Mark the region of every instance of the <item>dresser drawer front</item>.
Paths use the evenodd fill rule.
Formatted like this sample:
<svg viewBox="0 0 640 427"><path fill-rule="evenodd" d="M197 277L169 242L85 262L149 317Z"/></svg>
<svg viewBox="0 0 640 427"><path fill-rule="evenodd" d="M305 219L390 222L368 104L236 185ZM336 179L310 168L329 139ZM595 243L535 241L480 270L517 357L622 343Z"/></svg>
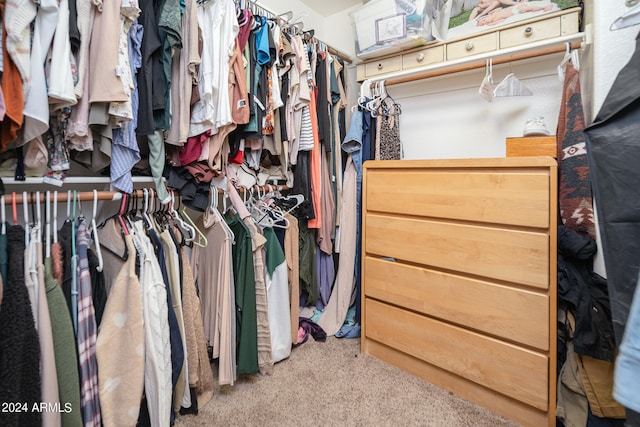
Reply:
<svg viewBox="0 0 640 427"><path fill-rule="evenodd" d="M364 296L389 303L433 318L452 323L490 335L545 351L549 351L549 297L544 293L511 286L507 283L494 282L428 268L366 256L363 260L366 286Z"/></svg>
<svg viewBox="0 0 640 427"><path fill-rule="evenodd" d="M402 65L403 69L408 69L444 61L444 46L436 46L411 53L402 55Z"/></svg>
<svg viewBox="0 0 640 427"><path fill-rule="evenodd" d="M407 218L367 213L365 219L366 241L363 246L366 253L382 257L389 257L409 263L422 264L434 269L458 271L466 274L544 289L549 289L549 238L546 233L446 222L424 219ZM389 236L402 236L402 238L390 239Z"/></svg>
<svg viewBox="0 0 640 427"><path fill-rule="evenodd" d="M365 64L365 73L367 78L387 73L401 70L402 66L402 59L399 55L395 57L389 58L369 62Z"/></svg>
<svg viewBox="0 0 640 427"><path fill-rule="evenodd" d="M365 307L366 339L374 340L438 367L541 410L547 410L549 403L547 379L549 374L549 358L544 354L463 329L455 325L446 323L367 298Z"/></svg>
<svg viewBox="0 0 640 427"><path fill-rule="evenodd" d="M453 60L475 55L496 50L498 47L498 39L497 32L487 34L448 44L447 47L447 60Z"/></svg>
<svg viewBox="0 0 640 427"><path fill-rule="evenodd" d="M561 36L561 16L549 19L522 25L512 28L500 31L500 48L508 48L550 38Z"/></svg>

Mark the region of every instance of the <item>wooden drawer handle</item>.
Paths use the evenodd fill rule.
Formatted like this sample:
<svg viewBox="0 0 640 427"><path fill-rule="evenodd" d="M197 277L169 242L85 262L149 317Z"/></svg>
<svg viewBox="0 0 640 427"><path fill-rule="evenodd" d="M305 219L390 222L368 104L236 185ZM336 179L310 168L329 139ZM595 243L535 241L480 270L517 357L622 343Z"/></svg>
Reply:
<svg viewBox="0 0 640 427"><path fill-rule="evenodd" d="M467 51L471 51L474 47L474 43L470 41L468 41L465 46L465 47Z"/></svg>
<svg viewBox="0 0 640 427"><path fill-rule="evenodd" d="M533 33L533 29L531 26L527 26L524 31L524 35L527 36L527 37L532 35Z"/></svg>
<svg viewBox="0 0 640 427"><path fill-rule="evenodd" d="M383 68L383 64L381 63L379 63L377 67L379 69L377 70L382 70Z"/></svg>
<svg viewBox="0 0 640 427"><path fill-rule="evenodd" d="M426 55L422 52L421 52L417 54L416 58L417 62L422 62L424 60L425 56Z"/></svg>
<svg viewBox="0 0 640 427"><path fill-rule="evenodd" d="M639 3L639 0L627 0L626 2L626 6L628 7L632 7Z"/></svg>

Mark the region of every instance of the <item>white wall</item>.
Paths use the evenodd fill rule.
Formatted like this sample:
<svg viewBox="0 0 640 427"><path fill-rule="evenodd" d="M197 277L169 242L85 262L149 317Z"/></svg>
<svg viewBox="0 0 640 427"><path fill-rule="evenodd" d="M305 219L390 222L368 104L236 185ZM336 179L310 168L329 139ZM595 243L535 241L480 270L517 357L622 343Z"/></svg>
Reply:
<svg viewBox="0 0 640 427"><path fill-rule="evenodd" d="M490 103L477 93L485 74L485 69L471 71L388 87L387 91L402 107L400 130L406 159L473 158L504 157L506 149L505 137L521 137L526 120L531 117L543 116L550 132L555 134L561 94L561 83L557 78L556 67L563 55L551 55L544 61L525 61L493 67L494 84L498 84L511 71L533 92L533 96L497 97Z"/></svg>

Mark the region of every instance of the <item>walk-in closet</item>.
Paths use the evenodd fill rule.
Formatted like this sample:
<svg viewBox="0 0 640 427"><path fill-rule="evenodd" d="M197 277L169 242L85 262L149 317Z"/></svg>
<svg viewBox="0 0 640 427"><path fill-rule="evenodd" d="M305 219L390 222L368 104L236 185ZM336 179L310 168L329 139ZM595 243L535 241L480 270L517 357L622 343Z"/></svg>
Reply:
<svg viewBox="0 0 640 427"><path fill-rule="evenodd" d="M639 173L640 3L636 0L112 0L0 0L2 43L0 67L0 425L57 427L274 426L640 426L640 247Z"/></svg>

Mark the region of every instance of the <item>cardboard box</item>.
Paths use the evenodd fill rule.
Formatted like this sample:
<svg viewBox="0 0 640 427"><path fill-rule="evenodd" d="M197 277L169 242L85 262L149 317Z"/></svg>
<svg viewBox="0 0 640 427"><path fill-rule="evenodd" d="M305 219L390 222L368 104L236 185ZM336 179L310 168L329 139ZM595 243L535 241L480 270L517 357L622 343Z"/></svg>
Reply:
<svg viewBox="0 0 640 427"><path fill-rule="evenodd" d="M506 138L506 157L529 156L549 156L557 159L557 140L555 135L550 136L530 137L514 137Z"/></svg>

